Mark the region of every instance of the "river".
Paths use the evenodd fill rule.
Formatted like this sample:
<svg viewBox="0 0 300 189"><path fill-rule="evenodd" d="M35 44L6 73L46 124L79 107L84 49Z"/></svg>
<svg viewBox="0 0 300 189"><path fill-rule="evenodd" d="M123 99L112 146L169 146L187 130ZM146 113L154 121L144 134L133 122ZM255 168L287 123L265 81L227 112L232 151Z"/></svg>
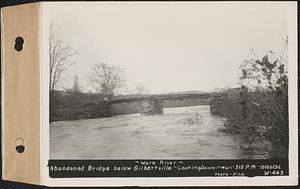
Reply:
<svg viewBox="0 0 300 189"><path fill-rule="evenodd" d="M238 159L243 158L242 152L238 149L239 143L238 136L230 135L218 131L218 128L223 126L224 119L210 114L209 106L191 106L193 107L165 108L163 115L143 115L135 114L115 116L110 118L103 118L54 122L50 124L50 158L53 159L156 159Z"/></svg>

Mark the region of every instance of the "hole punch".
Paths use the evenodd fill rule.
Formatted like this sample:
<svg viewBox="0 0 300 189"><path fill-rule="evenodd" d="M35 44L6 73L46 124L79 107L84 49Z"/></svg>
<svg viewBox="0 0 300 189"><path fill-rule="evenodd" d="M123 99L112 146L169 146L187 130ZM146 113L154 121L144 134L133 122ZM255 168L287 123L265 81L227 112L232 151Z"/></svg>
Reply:
<svg viewBox="0 0 300 189"><path fill-rule="evenodd" d="M15 50L20 51L22 51L24 46L24 41L23 37L20 36L16 38L15 41L15 45L14 46Z"/></svg>
<svg viewBox="0 0 300 189"><path fill-rule="evenodd" d="M17 138L16 141L16 151L19 153L23 153L25 150L25 146L24 139L20 138Z"/></svg>

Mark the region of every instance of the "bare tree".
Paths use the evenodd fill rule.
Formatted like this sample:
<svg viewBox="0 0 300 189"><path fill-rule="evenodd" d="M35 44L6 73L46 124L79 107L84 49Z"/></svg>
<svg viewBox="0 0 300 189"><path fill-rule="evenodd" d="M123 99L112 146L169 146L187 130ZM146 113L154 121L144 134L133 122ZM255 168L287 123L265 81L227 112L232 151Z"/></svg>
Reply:
<svg viewBox="0 0 300 189"><path fill-rule="evenodd" d="M135 87L135 89L134 90L136 94L140 95L147 94L150 92L143 86L145 85L139 84Z"/></svg>
<svg viewBox="0 0 300 189"><path fill-rule="evenodd" d="M79 77L80 76L76 75L75 74L73 82L73 86L71 90L72 92L77 94L81 92L81 88L79 82Z"/></svg>
<svg viewBox="0 0 300 189"><path fill-rule="evenodd" d="M49 49L50 75L49 86L50 98L54 96L54 91L59 87L59 83L62 77L63 72L67 71L68 69L74 62L70 62L70 58L74 56L74 55L78 55L78 51L75 51L70 47L63 42L60 36L60 29L55 28L53 23L50 24L49 33Z"/></svg>
<svg viewBox="0 0 300 189"><path fill-rule="evenodd" d="M78 104L76 103L81 103L82 101L82 92L79 82L79 76L77 75L75 75L73 80L73 84L72 88L67 90L68 94L68 98L69 102L75 103Z"/></svg>
<svg viewBox="0 0 300 189"><path fill-rule="evenodd" d="M109 99L111 99L113 95L114 95L121 89L126 86L125 74L125 70L122 68L112 65L105 63L99 63L101 64L96 64L92 69L92 74L90 78L91 83L94 88L97 92L97 93L102 94Z"/></svg>

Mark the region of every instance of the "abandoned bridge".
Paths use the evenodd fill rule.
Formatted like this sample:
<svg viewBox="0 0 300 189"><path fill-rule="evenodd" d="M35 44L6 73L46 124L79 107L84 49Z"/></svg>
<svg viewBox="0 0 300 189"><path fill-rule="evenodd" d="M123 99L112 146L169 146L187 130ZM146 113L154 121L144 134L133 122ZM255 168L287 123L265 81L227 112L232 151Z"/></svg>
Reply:
<svg viewBox="0 0 300 189"><path fill-rule="evenodd" d="M199 94L173 94L153 95L148 95L131 98L119 99L107 101L105 103L112 106L116 104L127 103L131 103L138 102L140 106L139 109L140 113L146 115L161 114L163 113L164 103L162 102L167 101L182 101L190 99L196 99L194 100L205 99L209 99L211 95L210 93L203 93ZM177 105L173 106L176 107L176 106Z"/></svg>
<svg viewBox="0 0 300 189"><path fill-rule="evenodd" d="M146 95L142 96L95 102L75 105L63 106L56 108L55 113L51 115L51 121L70 120L107 117L118 115L132 114L139 113L145 115L158 115L164 113L164 108L181 107L205 105L209 105L211 114L216 115L223 115L228 112L232 113L241 114L245 110L247 95L247 89L238 88L234 88L218 93L207 93L185 94L172 94L150 95Z"/></svg>

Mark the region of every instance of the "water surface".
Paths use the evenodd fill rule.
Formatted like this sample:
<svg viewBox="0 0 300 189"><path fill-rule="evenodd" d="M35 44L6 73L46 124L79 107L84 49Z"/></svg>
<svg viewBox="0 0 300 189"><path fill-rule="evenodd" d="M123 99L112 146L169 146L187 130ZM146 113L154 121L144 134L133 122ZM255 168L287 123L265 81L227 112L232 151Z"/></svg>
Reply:
<svg viewBox="0 0 300 189"><path fill-rule="evenodd" d="M224 118L210 115L209 106L192 106L194 107L164 108L164 115L154 115L150 116L136 114L116 116L109 118L88 119L84 120L54 122L50 124L50 158L79 159L99 159L103 158L108 159L207 159L235 159L242 158L242 152L238 149L239 143L238 137L233 135L227 135L217 130L223 125Z"/></svg>

